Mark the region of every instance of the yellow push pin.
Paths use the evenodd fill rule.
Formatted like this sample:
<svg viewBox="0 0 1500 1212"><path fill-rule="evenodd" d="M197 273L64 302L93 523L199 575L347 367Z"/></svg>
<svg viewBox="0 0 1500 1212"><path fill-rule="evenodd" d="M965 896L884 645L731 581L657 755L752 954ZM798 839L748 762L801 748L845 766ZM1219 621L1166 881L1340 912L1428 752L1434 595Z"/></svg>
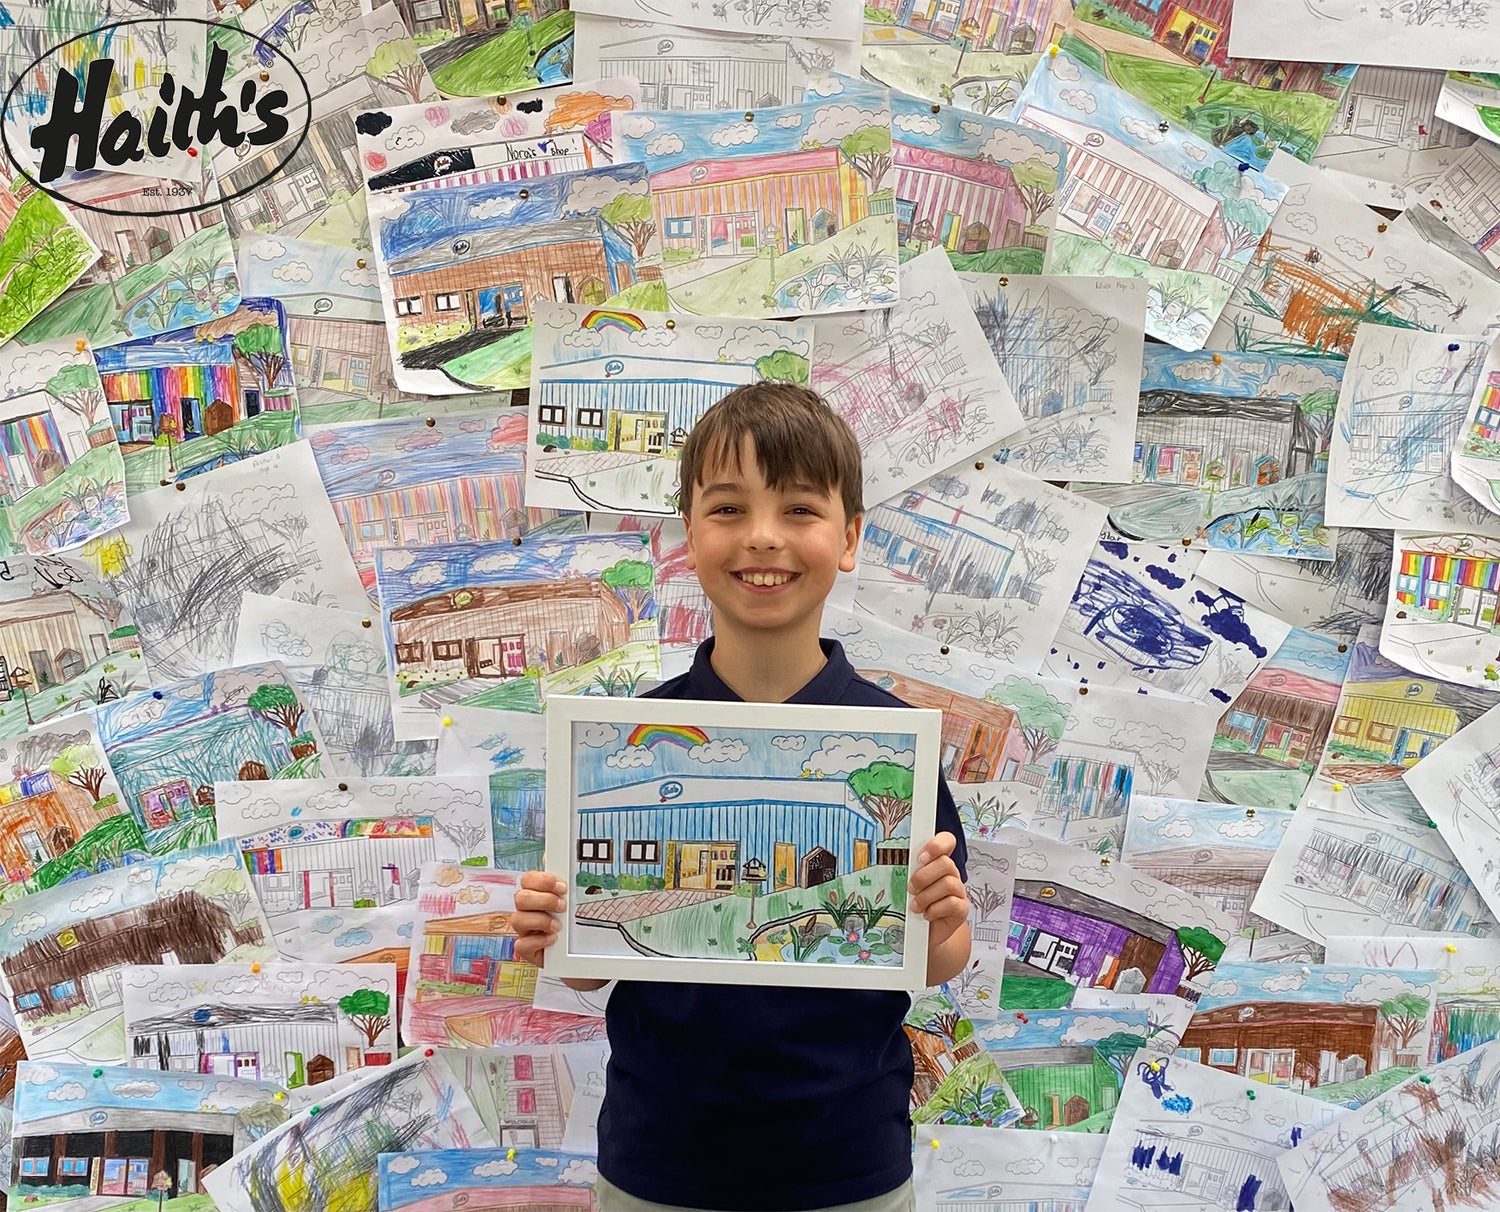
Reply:
<svg viewBox="0 0 1500 1212"><path fill-rule="evenodd" d="M507 1160L513 1161L515 1157L515 1148L510 1148L507 1153Z"/></svg>
<svg viewBox="0 0 1500 1212"><path fill-rule="evenodd" d="M1222 364L1223 360L1222 354L1218 353L1214 353L1212 356L1213 363L1218 364Z"/></svg>
<svg viewBox="0 0 1500 1212"><path fill-rule="evenodd" d="M1445 946L1445 952L1456 954L1458 949L1454 944L1450 943Z"/></svg>
<svg viewBox="0 0 1500 1212"><path fill-rule="evenodd" d="M452 722L451 717L444 716L442 720L443 727L451 726Z"/></svg>
<svg viewBox="0 0 1500 1212"><path fill-rule="evenodd" d="M80 338L75 343L75 352L84 352L88 347L86 339Z"/></svg>
<svg viewBox="0 0 1500 1212"><path fill-rule="evenodd" d="M259 963L252 963L251 968L252 974L258 974L260 971L260 967L261 967Z"/></svg>
<svg viewBox="0 0 1500 1212"><path fill-rule="evenodd" d="M273 1095L274 1101L283 1101L286 1097L285 1092L278 1091Z"/></svg>
<svg viewBox="0 0 1500 1212"><path fill-rule="evenodd" d="M1333 783L1330 788L1335 792L1341 792L1344 788L1343 784L1339 783Z"/></svg>
<svg viewBox="0 0 1500 1212"><path fill-rule="evenodd" d="M1049 47L1048 53L1049 57L1055 57L1059 52L1059 48L1055 43Z"/></svg>
<svg viewBox="0 0 1500 1212"><path fill-rule="evenodd" d="M933 1149L937 1149L940 1147L940 1143L938 1139L932 1139L930 1143Z"/></svg>

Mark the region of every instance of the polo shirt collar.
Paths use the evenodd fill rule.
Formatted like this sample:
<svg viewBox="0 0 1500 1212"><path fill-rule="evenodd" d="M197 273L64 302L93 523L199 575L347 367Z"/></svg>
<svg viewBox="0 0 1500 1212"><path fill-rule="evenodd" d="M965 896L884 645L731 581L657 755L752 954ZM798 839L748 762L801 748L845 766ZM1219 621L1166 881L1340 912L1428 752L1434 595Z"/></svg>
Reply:
<svg viewBox="0 0 1500 1212"><path fill-rule="evenodd" d="M836 704L841 702L849 685L856 676L840 642L824 638L819 641L825 657L825 665L808 683L785 702L793 704ZM711 636L698 647L688 677L688 697L712 701L742 701L740 697L723 681L712 667L711 658L715 640Z"/></svg>

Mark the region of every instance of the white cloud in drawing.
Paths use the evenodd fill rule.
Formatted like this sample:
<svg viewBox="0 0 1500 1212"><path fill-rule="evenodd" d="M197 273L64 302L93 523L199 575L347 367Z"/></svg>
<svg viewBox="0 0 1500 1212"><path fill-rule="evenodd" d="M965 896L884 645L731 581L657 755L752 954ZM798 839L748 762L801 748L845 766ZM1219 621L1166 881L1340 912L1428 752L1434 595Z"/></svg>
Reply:
<svg viewBox="0 0 1500 1212"><path fill-rule="evenodd" d="M977 137L984 133L984 125L979 121L964 119L959 122L959 127L961 132L971 137Z"/></svg>
<svg viewBox="0 0 1500 1212"><path fill-rule="evenodd" d="M953 1168L952 1172L955 1177L962 1178L972 1178L981 1176L985 1173L986 1167L980 1159L969 1159L956 1164Z"/></svg>
<svg viewBox="0 0 1500 1212"><path fill-rule="evenodd" d="M1133 117L1125 117L1120 122L1120 127L1123 132L1142 142L1153 145L1159 144L1165 139L1165 133L1160 128L1160 124Z"/></svg>
<svg viewBox="0 0 1500 1212"><path fill-rule="evenodd" d="M612 119L616 130L622 135L629 138L644 138L656 129L655 119L647 114L632 113L616 113Z"/></svg>
<svg viewBox="0 0 1500 1212"><path fill-rule="evenodd" d="M1206 159L1207 153L1207 149L1203 146L1193 142L1185 142L1182 147L1183 153L1191 159L1202 164Z"/></svg>
<svg viewBox="0 0 1500 1212"><path fill-rule="evenodd" d="M108 886L102 886L96 885L70 900L68 906L70 912L77 914L88 914L108 903L113 899L113 889Z"/></svg>
<svg viewBox="0 0 1500 1212"><path fill-rule="evenodd" d="M1263 385L1260 394L1269 398L1284 398L1299 397L1319 391L1330 391L1337 394L1341 385L1341 377L1315 365L1288 362L1283 364Z"/></svg>
<svg viewBox="0 0 1500 1212"><path fill-rule="evenodd" d="M1027 1157L1014 1160L1006 1164L1005 1168L1006 1172L1015 1175L1033 1175L1039 1173L1044 1167L1044 1162L1034 1157Z"/></svg>
<svg viewBox="0 0 1500 1212"><path fill-rule="evenodd" d="M1259 836L1264 827L1262 822L1248 817L1243 819L1226 821L1219 823L1218 832L1225 837L1234 838L1251 838Z"/></svg>
<svg viewBox="0 0 1500 1212"><path fill-rule="evenodd" d="M399 1175L403 1175L417 1169L422 1163L421 1158L409 1155L402 1155L394 1158L388 1163L388 1169Z"/></svg>
<svg viewBox="0 0 1500 1212"><path fill-rule="evenodd" d="M772 737L771 743L774 748L787 752L800 752L806 747L807 739L805 735L777 735Z"/></svg>
<svg viewBox="0 0 1500 1212"><path fill-rule="evenodd" d="M1239 991L1239 984L1234 980L1226 978L1214 980L1207 990L1207 994L1213 998L1223 998L1235 996Z"/></svg>
<svg viewBox="0 0 1500 1212"><path fill-rule="evenodd" d="M908 133L934 135L940 131L942 126L941 121L936 117L929 114L911 113L902 112L894 117L892 124L896 129Z"/></svg>
<svg viewBox="0 0 1500 1212"><path fill-rule="evenodd" d="M285 245L272 238L262 237L251 244L250 249L251 255L260 260L274 260L286 254Z"/></svg>
<svg viewBox="0 0 1500 1212"><path fill-rule="evenodd" d="M368 266L364 268L354 267L347 267L340 272L339 276L342 281L356 288L367 288L375 286L377 281L377 274L374 268Z"/></svg>
<svg viewBox="0 0 1500 1212"><path fill-rule="evenodd" d="M1461 362L1454 365L1434 365L1421 368L1412 375L1412 381L1415 386L1430 389L1442 388L1457 377L1462 366Z"/></svg>
<svg viewBox="0 0 1500 1212"><path fill-rule="evenodd" d="M1077 864L1069 869L1069 878L1078 883L1102 888L1112 885L1115 881L1113 872L1107 867L1098 863L1092 864Z"/></svg>
<svg viewBox="0 0 1500 1212"><path fill-rule="evenodd" d="M1406 993L1410 993L1430 998L1431 987L1427 985L1419 986L1396 974L1386 972L1366 973L1359 981L1344 992L1342 1000L1346 1004L1377 1005Z"/></svg>
<svg viewBox="0 0 1500 1212"><path fill-rule="evenodd" d="M18 937L25 937L43 930L47 925L47 918L40 913L30 912L17 919L11 928L11 932Z"/></svg>
<svg viewBox="0 0 1500 1212"><path fill-rule="evenodd" d="M1170 801L1164 799L1144 797L1132 797L1130 808L1132 814L1146 821L1154 821L1163 819L1170 814L1172 810Z"/></svg>
<svg viewBox="0 0 1500 1212"><path fill-rule="evenodd" d="M1394 386L1400 379L1400 374L1394 366L1385 366L1376 371L1370 378L1371 386L1382 387Z"/></svg>
<svg viewBox="0 0 1500 1212"><path fill-rule="evenodd" d="M944 673L952 669L952 661L938 652L916 652L909 655L906 662L911 668L928 673Z"/></svg>
<svg viewBox="0 0 1500 1212"><path fill-rule="evenodd" d="M655 757L654 753L649 747L637 745L638 746L627 746L607 756L605 765L618 769L629 769L650 767L654 765Z"/></svg>
<svg viewBox="0 0 1500 1212"><path fill-rule="evenodd" d="M841 142L845 137L867 126L885 126L890 121L886 112L867 110L853 104L836 104L822 107L816 111L812 125L808 128L807 139L817 146L827 146Z"/></svg>
<svg viewBox="0 0 1500 1212"><path fill-rule="evenodd" d="M1384 260L1385 267L1392 273L1397 275L1401 275L1405 273L1408 265L1403 261L1391 256L1386 256Z"/></svg>
<svg viewBox="0 0 1500 1212"><path fill-rule="evenodd" d="M1236 1104L1218 1104L1210 1109L1210 1113L1214 1118L1227 1123L1245 1124L1250 1117L1248 1107Z"/></svg>
<svg viewBox="0 0 1500 1212"><path fill-rule="evenodd" d="M1144 912L1156 920L1183 926L1204 926L1213 929L1222 929L1214 914L1214 910L1210 903L1197 896L1178 892L1163 885L1161 896L1145 905Z"/></svg>
<svg viewBox="0 0 1500 1212"><path fill-rule="evenodd" d="M1086 89L1080 88L1062 90L1059 94L1059 100L1070 107L1086 113L1093 113L1097 107L1097 103L1093 94Z"/></svg>
<svg viewBox="0 0 1500 1212"><path fill-rule="evenodd" d="M619 730L613 725L601 722L591 722L582 726L575 734L575 739L585 746L592 748L599 748L617 741L619 737Z"/></svg>
<svg viewBox="0 0 1500 1212"><path fill-rule="evenodd" d="M706 743L695 745L690 749L688 755L692 760L706 764L730 763L742 760L749 752L749 746L740 738L716 738Z"/></svg>
<svg viewBox="0 0 1500 1212"><path fill-rule="evenodd" d="M38 1063L29 1063L24 1068L20 1068L17 1079L25 1084L40 1086L56 1080L59 1075L58 1071L50 1065Z"/></svg>
<svg viewBox="0 0 1500 1212"><path fill-rule="evenodd" d="M709 136L709 142L718 147L727 148L747 144L758 138L759 129L754 122L738 121L712 131Z"/></svg>
<svg viewBox="0 0 1500 1212"><path fill-rule="evenodd" d="M1184 382L1207 382L1220 380L1223 373L1223 366L1210 361L1185 361L1169 368L1172 375L1176 380Z"/></svg>
<svg viewBox="0 0 1500 1212"><path fill-rule="evenodd" d="M160 1092L161 1087L158 1082L142 1079L125 1082L113 1087L113 1093L121 1098L144 1099L153 1097Z"/></svg>
<svg viewBox="0 0 1500 1212"><path fill-rule="evenodd" d="M794 339L786 328L776 328L760 325L749 324L735 327L716 353L718 361L742 364L751 363L764 356L780 350L785 350L804 357L808 356L810 350L808 341Z"/></svg>
<svg viewBox="0 0 1500 1212"><path fill-rule="evenodd" d="M803 770L815 776L828 777L839 777L863 768L876 761L887 761L902 765L912 765L916 757L913 750L896 751L869 738L845 734L825 736L819 750L803 762Z"/></svg>
<svg viewBox="0 0 1500 1212"><path fill-rule="evenodd" d="M1027 850L1019 854L1016 861L1019 868L1028 870L1037 871L1045 870L1049 865L1046 855L1038 851Z"/></svg>
<svg viewBox="0 0 1500 1212"><path fill-rule="evenodd" d="M980 154L989 156L998 162L1015 164L1034 160L1053 168L1059 168L1062 154L1044 146L1031 137L1024 129L1003 127L994 131L980 148Z"/></svg>
<svg viewBox="0 0 1500 1212"><path fill-rule="evenodd" d="M379 566L383 571L392 572L402 572L412 567L416 562L418 557L415 550L404 548L382 549L378 554Z"/></svg>
<svg viewBox="0 0 1500 1212"><path fill-rule="evenodd" d="M229 853L212 857L199 858L195 857L179 858L164 864L156 886L158 895L164 896L196 889L199 884L214 875L238 870L244 876L244 869L237 854ZM249 887L247 874L244 882Z"/></svg>
<svg viewBox="0 0 1500 1212"><path fill-rule="evenodd" d="M1081 79L1081 71L1077 64L1069 57L1062 55L1050 56L1047 61L1051 75L1059 80L1072 82Z"/></svg>
<svg viewBox="0 0 1500 1212"><path fill-rule="evenodd" d="M1261 983L1261 987L1264 991L1272 993L1283 993L1297 991L1305 987L1306 979L1304 975L1298 971L1285 972L1268 978Z"/></svg>
<svg viewBox="0 0 1500 1212"><path fill-rule="evenodd" d="M604 336L603 332L598 330L578 328L574 328L564 332L560 339L560 344L567 348L585 349L602 347Z"/></svg>
<svg viewBox="0 0 1500 1212"><path fill-rule="evenodd" d="M800 110L793 110L778 115L774 122L775 127L786 129L796 129L802 127L804 120L804 113Z"/></svg>
<svg viewBox="0 0 1500 1212"><path fill-rule="evenodd" d="M1104 1015L1080 1015L1060 1037L1060 1042L1065 1045L1080 1045L1104 1039L1113 1034L1128 1033L1141 1033L1141 1029L1135 1024L1129 1021Z"/></svg>
<svg viewBox="0 0 1500 1212"><path fill-rule="evenodd" d="M1334 243L1336 248L1347 257L1356 260L1367 260L1373 255L1374 250L1372 246L1351 236L1341 235L1335 238Z"/></svg>
<svg viewBox="0 0 1500 1212"><path fill-rule="evenodd" d="M54 1101L78 1101L84 1099L88 1093L85 1087L74 1080L47 1092L46 1099Z"/></svg>
<svg viewBox="0 0 1500 1212"><path fill-rule="evenodd" d="M1193 825L1187 820L1180 818L1176 818L1165 823L1156 830L1157 836L1167 839L1181 839L1193 836L1195 831Z"/></svg>
<svg viewBox="0 0 1500 1212"><path fill-rule="evenodd" d="M521 556L513 552L501 552L482 557L471 566L471 572L488 575L508 571L517 567L521 561Z"/></svg>
<svg viewBox="0 0 1500 1212"><path fill-rule="evenodd" d="M132 702L112 713L112 726L117 733L127 733L137 729L147 727L161 718L167 710L168 704L164 695L160 696L153 692L144 692Z"/></svg>
<svg viewBox="0 0 1500 1212"><path fill-rule="evenodd" d="M278 658L285 657L306 657L311 655L312 648L306 637L293 630L283 619L275 619L263 625L260 630L262 643L267 652Z"/></svg>
<svg viewBox="0 0 1500 1212"><path fill-rule="evenodd" d="M575 1159L564 1169L559 1173L558 1178L560 1182L571 1185L592 1185L597 1181L598 1175L597 1167L594 1162L586 1159Z"/></svg>
<svg viewBox="0 0 1500 1212"><path fill-rule="evenodd" d="M602 546L583 545L576 549L567 563L564 571L567 575L578 576L596 576L624 558L619 547L613 544Z"/></svg>
<svg viewBox="0 0 1500 1212"><path fill-rule="evenodd" d="M408 576L408 584L413 587L432 587L443 583L446 577L446 566L440 563L431 563L419 567Z"/></svg>
<svg viewBox="0 0 1500 1212"><path fill-rule="evenodd" d="M412 1187L424 1187L433 1186L445 1183L447 1179L446 1173L438 1167L430 1167L418 1173L411 1181Z"/></svg>
<svg viewBox="0 0 1500 1212"><path fill-rule="evenodd" d="M1181 751L1185 749L1185 739L1147 720L1128 720L1110 739L1110 743L1119 748L1142 754L1152 753L1158 750Z"/></svg>
<svg viewBox="0 0 1500 1212"><path fill-rule="evenodd" d="M468 214L470 219L481 221L507 217L521 205L521 200L515 196L500 196L486 199L469 207Z"/></svg>
<svg viewBox="0 0 1500 1212"><path fill-rule="evenodd" d="M643 348L660 348L668 346L674 343L677 337L677 330L668 328L664 326L649 327L637 332L628 333L627 340L633 345Z"/></svg>
<svg viewBox="0 0 1500 1212"><path fill-rule="evenodd" d="M275 266L271 272L271 276L278 280L290 283L302 283L309 282L313 276L312 267L302 260L293 260Z"/></svg>
<svg viewBox="0 0 1500 1212"><path fill-rule="evenodd" d="M1317 217L1313 212L1297 209L1284 212L1282 219L1286 226L1307 235L1314 235L1319 229Z"/></svg>
<svg viewBox="0 0 1500 1212"><path fill-rule="evenodd" d="M500 1158L483 1163L473 1168L472 1172L473 1176L482 1178L503 1176L513 1174L517 1168L517 1162L504 1158Z"/></svg>
<svg viewBox="0 0 1500 1212"><path fill-rule="evenodd" d="M423 141L423 134L414 126L409 125L398 128L385 138L384 143L386 150L402 150L415 146Z"/></svg>
<svg viewBox="0 0 1500 1212"><path fill-rule="evenodd" d="M668 132L656 136L649 140L646 146L646 155L653 157L669 156L679 153L683 150L683 142L677 134Z"/></svg>
<svg viewBox="0 0 1500 1212"><path fill-rule="evenodd" d="M1347 984L1351 979L1351 974L1346 971L1337 971L1335 972L1326 972L1322 975L1325 983L1340 985Z"/></svg>

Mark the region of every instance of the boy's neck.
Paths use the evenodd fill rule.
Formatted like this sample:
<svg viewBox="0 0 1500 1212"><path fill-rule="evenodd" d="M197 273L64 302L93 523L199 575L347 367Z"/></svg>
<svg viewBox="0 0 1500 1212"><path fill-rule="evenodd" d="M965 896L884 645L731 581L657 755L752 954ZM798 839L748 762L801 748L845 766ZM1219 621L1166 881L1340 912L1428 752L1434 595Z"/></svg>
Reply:
<svg viewBox="0 0 1500 1212"><path fill-rule="evenodd" d="M820 618L815 616L809 627L802 627L794 634L757 632L742 633L733 627L723 628L716 618L714 646L710 656L710 664L720 679L746 702L784 703L809 683L827 663L817 633Z"/></svg>

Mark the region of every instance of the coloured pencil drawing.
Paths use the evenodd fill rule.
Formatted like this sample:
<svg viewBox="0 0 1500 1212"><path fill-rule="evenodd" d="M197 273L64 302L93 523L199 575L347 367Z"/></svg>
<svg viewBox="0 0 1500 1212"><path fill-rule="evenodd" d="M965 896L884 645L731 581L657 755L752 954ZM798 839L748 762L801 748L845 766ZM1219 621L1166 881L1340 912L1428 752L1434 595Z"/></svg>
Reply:
<svg viewBox="0 0 1500 1212"><path fill-rule="evenodd" d="M0 342L11 340L82 275L101 254L78 223L59 202L16 173L8 162L0 172L0 253L9 275L0 288ZM62 331L76 331L80 326L75 323Z"/></svg>
<svg viewBox="0 0 1500 1212"><path fill-rule="evenodd" d="M545 721L541 715L525 712L487 710L456 706L448 708L450 723L442 728L437 745L437 768L446 776L481 776L487 783L494 845L493 865L506 870L534 870L542 867L545 838Z"/></svg>
<svg viewBox="0 0 1500 1212"><path fill-rule="evenodd" d="M446 4L435 10L404 0L397 4L433 82L444 97L483 97L541 85L555 85L567 82L572 75L573 19L562 0L507 0L476 11Z"/></svg>
<svg viewBox="0 0 1500 1212"><path fill-rule="evenodd" d="M882 307L897 301L897 223L889 92L852 79L831 76L812 82L802 104L748 110L738 116L636 112L616 123L616 145L623 155L645 161L663 260L662 271L671 308L696 314L771 318Z"/></svg>
<svg viewBox="0 0 1500 1212"><path fill-rule="evenodd" d="M910 1102L913 1122L923 1125L958 1125L1003 1128L1016 1124L1023 1113L1003 1074L975 1034L975 1024L968 1020L945 989L940 988L915 997L903 1025L911 1049L914 1071Z"/></svg>
<svg viewBox="0 0 1500 1212"><path fill-rule="evenodd" d="M674 317L570 303L540 303L533 316L530 425L525 445L527 473L524 499L529 505L668 516L677 514L678 455L699 415L734 387L768 381L807 384L814 332L812 324L760 323L709 317Z"/></svg>
<svg viewBox="0 0 1500 1212"><path fill-rule="evenodd" d="M1500 533L1491 525L1480 532L1431 534L1401 530L1394 533L1386 610L1380 637L1381 654L1422 677L1436 678L1487 691L1500 689L1500 654L1495 637L1500 633L1497 604L1500 597Z"/></svg>
<svg viewBox="0 0 1500 1212"><path fill-rule="evenodd" d="M379 1207L385 1212L419 1212L430 1207L435 1199L451 1200L454 1207L543 1207L561 1212L591 1212L598 1207L593 1186L599 1175L593 1157L543 1152L529 1148L498 1149L436 1150L419 1153L381 1155L380 1159Z"/></svg>
<svg viewBox="0 0 1500 1212"><path fill-rule="evenodd" d="M831 721L827 708L726 704L712 711L697 703L689 726L676 705L553 696L548 703L548 751L572 754L570 769L548 771L548 861L572 890L560 945L547 965L555 974L650 975L662 979L912 988L926 962L926 925L905 910L909 854L931 834L940 721L936 712L898 717L875 707Z"/></svg>
<svg viewBox="0 0 1500 1212"><path fill-rule="evenodd" d="M1492 142L1500 142L1500 76L1493 72L1471 72L1449 71L1443 80L1436 108L1439 119L1475 133Z"/></svg>
<svg viewBox="0 0 1500 1212"><path fill-rule="evenodd" d="M976 1022L993 1021L1000 1013L1000 989L1003 973L1015 870L1015 850L1008 845L966 837L968 852L965 883L970 905L968 917L973 945L969 964L947 984L949 994L967 1019Z"/></svg>
<svg viewBox="0 0 1500 1212"><path fill-rule="evenodd" d="M1060 36L1068 17L1068 6L1058 0L966 0L959 4L942 4L929 0L903 4L897 0L873 0L865 5L866 36L909 34L948 43L967 51L989 51L1014 56L1039 54Z"/></svg>
<svg viewBox="0 0 1500 1212"><path fill-rule="evenodd" d="M575 7L582 12L606 13L617 18L635 20L683 20L697 28L782 35L789 34L833 40L858 40L862 19L856 6L835 4L827 0L727 0L706 10L701 6L684 6L674 0L579 0Z"/></svg>
<svg viewBox="0 0 1500 1212"><path fill-rule="evenodd" d="M1398 63L1412 67L1500 70L1500 50L1493 45L1492 32L1499 17L1491 0L1398 0L1372 8L1353 0L1308 0L1288 13L1272 0L1251 0L1238 8L1239 21L1235 24L1230 49L1244 55L1275 53L1274 47L1293 45L1312 59L1343 59L1374 64ZM1277 26L1278 16L1287 19Z"/></svg>
<svg viewBox="0 0 1500 1212"><path fill-rule="evenodd" d="M1493 514L1500 512L1500 440L1500 358L1500 342L1489 346L1468 404L1468 411L1451 456L1450 472L1454 482Z"/></svg>
<svg viewBox="0 0 1500 1212"><path fill-rule="evenodd" d="M1042 1137L1032 1134L997 1132L987 1128L937 1124L930 1127L930 1139L938 1141L938 1148L918 1148L914 1154L914 1182L919 1207L949 1212L972 1208L976 1212L1004 1212L1013 1197L1053 1212L1083 1212L1105 1142L1105 1136L1075 1133Z"/></svg>

